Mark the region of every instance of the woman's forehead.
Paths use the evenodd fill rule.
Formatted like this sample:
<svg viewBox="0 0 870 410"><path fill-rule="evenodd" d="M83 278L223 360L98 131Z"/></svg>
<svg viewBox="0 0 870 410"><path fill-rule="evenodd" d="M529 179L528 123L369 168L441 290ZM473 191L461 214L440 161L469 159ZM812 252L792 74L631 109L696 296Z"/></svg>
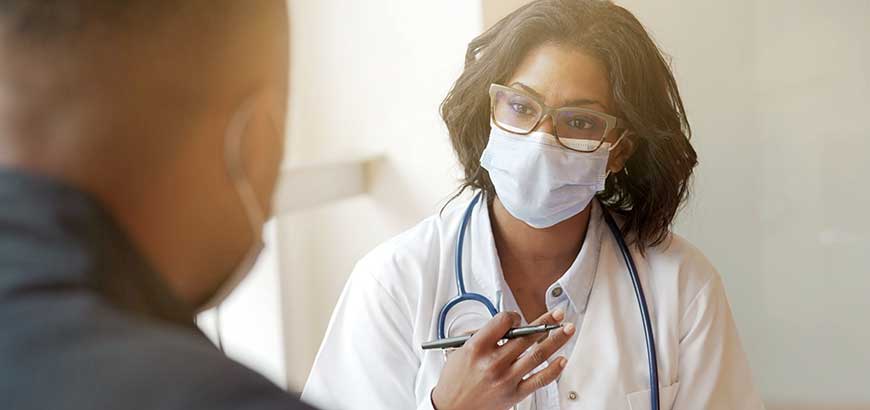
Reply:
<svg viewBox="0 0 870 410"><path fill-rule="evenodd" d="M541 98L550 107L578 106L610 112L612 100L608 73L603 63L576 47L551 44L546 44L531 50L522 60L507 84L526 91Z"/></svg>

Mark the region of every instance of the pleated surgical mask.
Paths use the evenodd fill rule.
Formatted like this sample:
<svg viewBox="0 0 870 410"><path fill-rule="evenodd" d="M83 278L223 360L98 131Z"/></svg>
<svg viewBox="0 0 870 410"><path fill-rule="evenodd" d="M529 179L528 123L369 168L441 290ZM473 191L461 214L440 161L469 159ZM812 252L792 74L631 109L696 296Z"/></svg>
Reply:
<svg viewBox="0 0 870 410"><path fill-rule="evenodd" d="M481 164L488 172L499 200L511 215L532 227L540 229L551 227L578 214L586 208L598 192L604 190L611 145L606 142L593 152L578 152L567 149L552 135L538 131L525 135L513 134L493 125L488 144L481 157ZM563 144L573 149L590 150L599 145L599 141L579 140L563 140Z"/></svg>

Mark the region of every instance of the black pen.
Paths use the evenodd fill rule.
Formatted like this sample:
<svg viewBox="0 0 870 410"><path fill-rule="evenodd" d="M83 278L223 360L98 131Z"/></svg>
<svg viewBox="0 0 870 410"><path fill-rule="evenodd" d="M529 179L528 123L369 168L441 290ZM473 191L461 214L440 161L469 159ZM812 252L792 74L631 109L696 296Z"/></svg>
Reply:
<svg viewBox="0 0 870 410"><path fill-rule="evenodd" d="M430 341L422 344L422 350L456 348L460 347L474 335L472 334L465 335ZM538 333L545 333L562 327L562 324L556 325L546 325L529 326L511 329L502 339L512 339Z"/></svg>

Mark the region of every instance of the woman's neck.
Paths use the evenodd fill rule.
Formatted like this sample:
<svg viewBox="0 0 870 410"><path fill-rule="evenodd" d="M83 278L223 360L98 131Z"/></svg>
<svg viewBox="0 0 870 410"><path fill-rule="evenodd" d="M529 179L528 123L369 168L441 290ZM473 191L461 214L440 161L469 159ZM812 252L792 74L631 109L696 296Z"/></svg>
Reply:
<svg viewBox="0 0 870 410"><path fill-rule="evenodd" d="M545 294L550 285L560 278L572 265L584 242L591 214L591 205L575 216L548 228L535 229L510 214L496 196L490 208L490 217L494 239L504 277L526 319L531 320L546 312Z"/></svg>
<svg viewBox="0 0 870 410"><path fill-rule="evenodd" d="M544 268L564 268L557 274L561 275L573 263L585 239L591 212L591 205L578 214L549 228L537 229L514 217L507 211L497 197L493 199L490 211L494 238L503 269L510 267L516 273L530 272ZM546 272L538 272L539 275Z"/></svg>

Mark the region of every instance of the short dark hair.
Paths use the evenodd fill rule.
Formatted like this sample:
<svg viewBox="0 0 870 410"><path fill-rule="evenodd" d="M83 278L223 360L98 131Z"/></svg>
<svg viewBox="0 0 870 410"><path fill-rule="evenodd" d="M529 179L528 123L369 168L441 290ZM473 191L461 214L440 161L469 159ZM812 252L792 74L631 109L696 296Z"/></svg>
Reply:
<svg viewBox="0 0 870 410"><path fill-rule="evenodd" d="M17 35L26 38L50 39L52 36L72 34L91 24L108 22L119 19L124 13L134 7L148 2L133 0L0 0L0 25L7 34ZM159 0L153 3L161 3Z"/></svg>
<svg viewBox="0 0 870 410"><path fill-rule="evenodd" d="M465 173L460 192L467 188L481 189L492 198L496 193L486 170L481 167L479 159L488 141L490 130L490 104L488 90L491 83L503 83L508 80L527 53L538 46L548 43L577 47L597 58L607 66L613 96L619 116L625 119L635 134L636 149L622 172L610 175L605 188L598 196L607 207L625 218L624 230L629 240L644 246L655 246L666 240L675 215L688 196L690 179L697 162L697 155L689 141L691 131L676 82L667 61L641 24L629 11L608 1L596 0L538 0L519 8L470 43L465 58L465 68L441 105L441 115L448 128L452 144Z"/></svg>
<svg viewBox="0 0 870 410"><path fill-rule="evenodd" d="M36 42L41 46L50 45L55 41L74 40L76 35L97 28L109 33L125 31L132 32L138 31L145 32L158 28L161 23L174 17L187 14L199 16L205 21L214 20L222 16L244 15L264 2L225 0L0 0L0 32L5 36L16 36L19 41Z"/></svg>

